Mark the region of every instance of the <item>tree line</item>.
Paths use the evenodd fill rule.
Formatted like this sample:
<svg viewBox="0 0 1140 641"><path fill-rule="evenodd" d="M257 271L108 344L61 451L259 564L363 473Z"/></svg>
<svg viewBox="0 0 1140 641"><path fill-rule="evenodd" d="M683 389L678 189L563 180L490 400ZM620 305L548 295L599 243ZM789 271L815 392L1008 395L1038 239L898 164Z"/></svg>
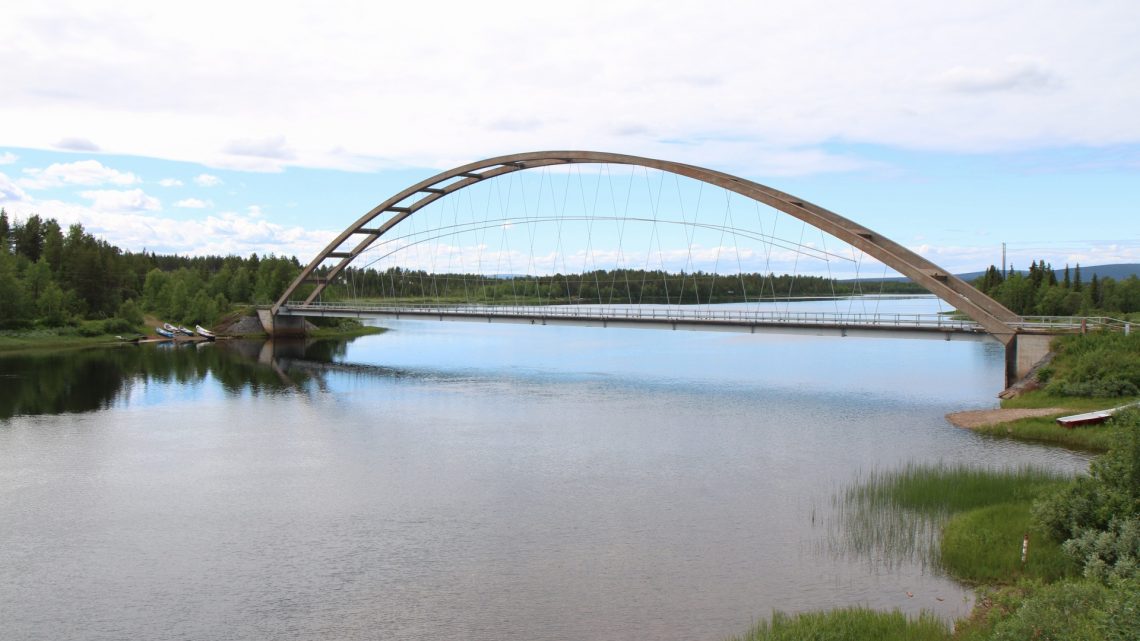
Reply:
<svg viewBox="0 0 1140 641"><path fill-rule="evenodd" d="M974 281L973 285L1019 315L1070 316L1088 316L1119 313L1128 314L1140 311L1140 279L1133 275L1119 281L1110 277L1098 278L1095 274L1086 282L1082 277L1079 263L1072 270L1067 264L1060 274L1048 263L1043 260L1032 262L1028 271L1024 273L1011 269L1007 274L991 265L981 277Z"/></svg>
<svg viewBox="0 0 1140 641"><path fill-rule="evenodd" d="M392 267L382 271L346 269L343 280L322 294L325 298L351 297L370 299L420 300L490 304L518 303L565 304L713 304L811 297L846 296L864 294L923 294L926 290L910 282L894 281L843 281L819 276L749 273L729 275L706 272L675 272L630 269L598 270L577 274L491 276L482 274L438 273Z"/></svg>
<svg viewBox="0 0 1140 641"><path fill-rule="evenodd" d="M80 223L71 225L65 231L56 220L33 215L23 221L14 221L0 208L0 328L53 327L80 325L89 320L105 320L104 329L110 332L128 332L142 325L144 312L178 324L211 324L236 305L270 303L301 270L297 259L269 255L188 257L124 251L87 232Z"/></svg>

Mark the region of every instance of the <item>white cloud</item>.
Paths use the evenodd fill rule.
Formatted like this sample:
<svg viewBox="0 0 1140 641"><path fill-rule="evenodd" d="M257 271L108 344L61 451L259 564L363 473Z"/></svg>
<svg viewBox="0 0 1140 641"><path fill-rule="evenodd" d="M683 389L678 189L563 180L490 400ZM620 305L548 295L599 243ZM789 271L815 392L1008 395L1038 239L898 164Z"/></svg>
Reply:
<svg viewBox="0 0 1140 641"><path fill-rule="evenodd" d="M122 172L105 166L95 160L86 160L69 163L55 163L43 169L34 168L24 169L26 177L20 180L20 184L27 189L45 189L71 185L92 186L111 184L124 186L138 183L142 180L132 172Z"/></svg>
<svg viewBox="0 0 1140 641"><path fill-rule="evenodd" d="M272 136L267 138L255 139L240 139L229 142L223 147L223 152L231 155L248 156L278 160L292 160L296 158L295 152L288 147L284 136Z"/></svg>
<svg viewBox="0 0 1140 641"><path fill-rule="evenodd" d="M165 187L180 187L184 185L184 184L181 180L173 178L164 178L159 181L159 185Z"/></svg>
<svg viewBox="0 0 1140 641"><path fill-rule="evenodd" d="M20 186L13 181L4 173L0 173L0 203L17 202L22 201L27 199L27 195Z"/></svg>
<svg viewBox="0 0 1140 641"><path fill-rule="evenodd" d="M94 190L81 192L81 196L92 201L92 209L101 212L150 212L162 210L161 202L156 198L147 195L140 188L131 190Z"/></svg>
<svg viewBox="0 0 1140 641"><path fill-rule="evenodd" d="M127 250L189 255L236 255L247 256L252 253L295 256L304 261L317 254L340 231L320 230L307 230L300 227L280 225L232 212L209 216L201 220L176 220L144 209L106 211L82 205L55 200L17 202L8 206L9 215L24 218L33 214L56 219L64 227L79 222L89 232Z"/></svg>
<svg viewBox="0 0 1140 641"><path fill-rule="evenodd" d="M204 173L197 176L193 179L196 185L207 187L212 187L221 185L222 181L219 177Z"/></svg>
<svg viewBox="0 0 1140 641"><path fill-rule="evenodd" d="M8 164L12 164L18 160L18 156L10 152L0 153L0 165Z"/></svg>
<svg viewBox="0 0 1140 641"><path fill-rule="evenodd" d="M8 8L0 28L0 56L35 61L7 69L0 119L21 124L4 144L32 147L94 148L88 140L59 141L61 122L73 131L98 132L100 146L109 151L198 162L242 170L275 171L286 165L362 169L406 165L439 167L513 151L566 148L611 150L710 164L744 173L798 173L863 169L858 159L836 158L825 150L835 141L914 149L977 152L1083 145L1133 144L1140 140L1140 40L1134 37L1140 6L1132 0L1105 0L1095 10L1070 2L1035 3L1031 14L1013 0L918 3L884 0L845 4L818 0L778 5L745 2L689 3L663 10L649 0L599 3L568 14L562 4L505 1L492 17L479 5L415 3L327 7L317 12L304 3L274 7L274 30L261 29L262 8L206 0L199 12L153 12L140 0L95 5L29 4ZM358 43L373 41L376 24L413 24L431 22L432 42L416 30L392 30L363 57ZM502 55L504 44L526 55Z"/></svg>
<svg viewBox="0 0 1140 641"><path fill-rule="evenodd" d="M1060 88L1061 80L1057 74L1037 61L1015 59L998 66L974 67L956 66L940 75L939 82L949 90L966 93L993 93L1007 91L1040 91Z"/></svg>
<svg viewBox="0 0 1140 641"><path fill-rule="evenodd" d="M205 201L197 198L185 198L174 203L174 207L196 209L213 208L213 204L212 201L206 200Z"/></svg>

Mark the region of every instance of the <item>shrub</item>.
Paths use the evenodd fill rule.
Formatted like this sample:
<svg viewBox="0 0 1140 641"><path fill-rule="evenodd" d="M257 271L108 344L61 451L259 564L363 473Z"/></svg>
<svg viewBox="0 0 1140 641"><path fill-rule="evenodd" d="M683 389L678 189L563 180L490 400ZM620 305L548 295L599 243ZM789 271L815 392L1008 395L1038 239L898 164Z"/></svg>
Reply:
<svg viewBox="0 0 1140 641"><path fill-rule="evenodd" d="M102 324L102 333L107 334L114 334L131 332L135 331L137 324L133 324L129 320L122 318L116 317L104 320Z"/></svg>
<svg viewBox="0 0 1140 641"><path fill-rule="evenodd" d="M991 637L992 641L1024 641L1028 639L1062 641L1099 641L1104 638L1098 615L1102 610L1109 590L1105 586L1090 582L1070 582L1066 581L1039 588L1030 596L1007 618L995 626Z"/></svg>
<svg viewBox="0 0 1140 641"><path fill-rule="evenodd" d="M1055 540L1064 542L1064 549L1081 563L1086 576L1105 580L1115 577L1136 577L1140 554L1140 411L1130 410L1119 413L1111 423L1121 428L1111 449L1091 463L1089 476L1079 478L1060 491L1046 497L1035 505L1034 516Z"/></svg>

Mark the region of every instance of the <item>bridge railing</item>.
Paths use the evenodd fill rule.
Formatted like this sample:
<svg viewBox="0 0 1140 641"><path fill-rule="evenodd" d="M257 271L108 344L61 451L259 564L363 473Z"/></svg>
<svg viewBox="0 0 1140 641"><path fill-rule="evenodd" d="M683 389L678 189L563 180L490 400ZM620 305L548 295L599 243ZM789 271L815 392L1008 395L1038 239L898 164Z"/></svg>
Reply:
<svg viewBox="0 0 1140 641"><path fill-rule="evenodd" d="M1090 331L1101 329L1116 331L1123 330L1130 324L1125 321L1108 317L1080 317L1058 316L1023 316L1021 322L1016 324L1019 329L1042 330L1047 331L1051 330L1068 332L1082 329Z"/></svg>
<svg viewBox="0 0 1140 641"><path fill-rule="evenodd" d="M281 309L286 313L314 312L332 314L339 312L356 314L445 316L466 317L512 317L542 319L572 319L586 321L696 322L745 324L779 324L808 326L910 328L971 332L984 331L977 323L943 314L901 313L853 313L814 311L753 310L736 308L718 309L697 306L687 307L643 305L617 306L595 305L511 305L351 303L315 302L308 304L288 304Z"/></svg>

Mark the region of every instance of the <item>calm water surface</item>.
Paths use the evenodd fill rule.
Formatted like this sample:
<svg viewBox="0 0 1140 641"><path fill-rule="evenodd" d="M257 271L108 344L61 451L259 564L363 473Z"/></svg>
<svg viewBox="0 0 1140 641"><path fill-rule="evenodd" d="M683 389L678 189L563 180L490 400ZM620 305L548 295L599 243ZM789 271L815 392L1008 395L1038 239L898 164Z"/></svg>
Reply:
<svg viewBox="0 0 1140 641"><path fill-rule="evenodd" d="M947 411L994 406L1002 381L1002 353L995 343L405 322L388 324L394 331L341 344L266 347L243 343L172 349L151 346L0 358L0 611L5 639L723 639L776 609L797 611L855 604L959 616L969 609L969 591L919 564L889 565L835 554L824 544L832 497L868 470L896 468L912 461L965 461L992 467L1030 463L1068 471L1084 470L1087 458L1063 451L983 438L945 423Z"/></svg>

